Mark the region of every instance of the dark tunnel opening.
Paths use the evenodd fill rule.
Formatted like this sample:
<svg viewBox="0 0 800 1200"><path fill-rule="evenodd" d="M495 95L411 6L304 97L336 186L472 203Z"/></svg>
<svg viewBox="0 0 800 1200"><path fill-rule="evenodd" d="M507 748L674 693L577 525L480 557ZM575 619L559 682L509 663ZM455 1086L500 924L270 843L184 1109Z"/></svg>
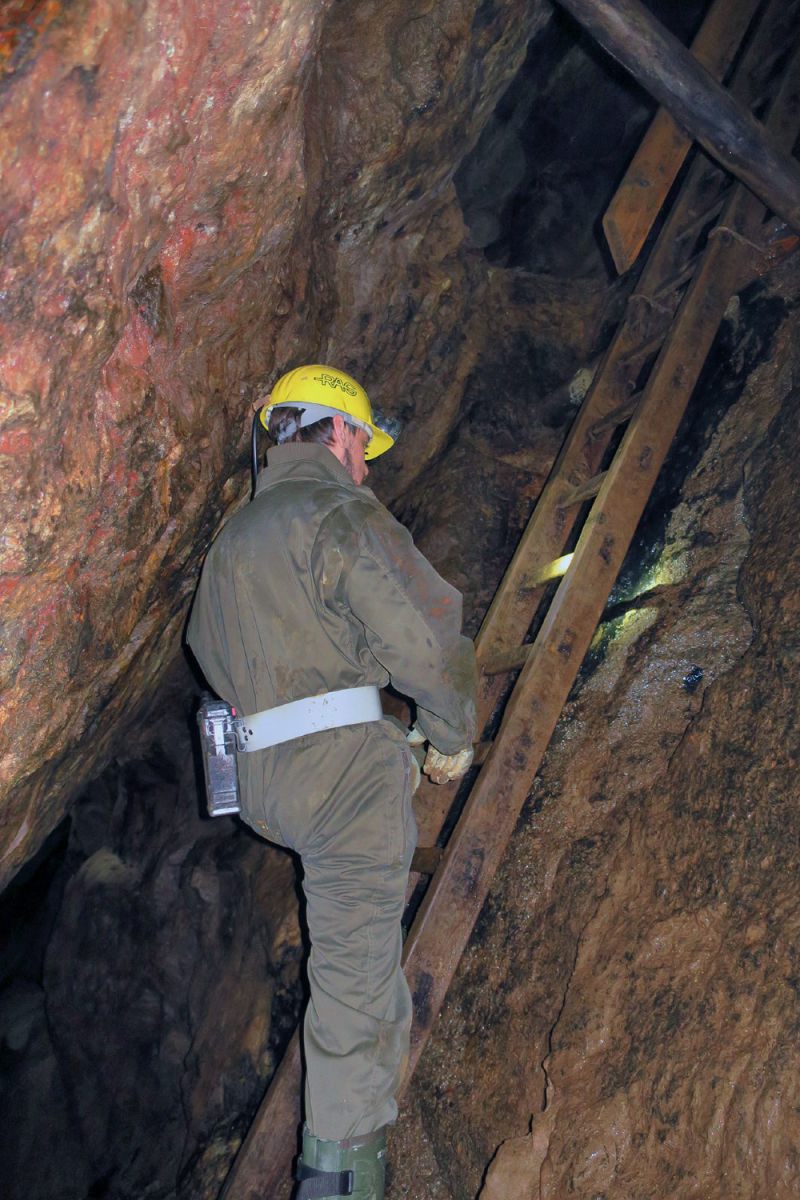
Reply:
<svg viewBox="0 0 800 1200"><path fill-rule="evenodd" d="M559 11L530 43L525 62L498 103L474 147L455 174L455 184L472 244L483 251L492 265L565 278L594 279L599 288L611 281L613 271L598 223L619 178L656 108L651 98L567 16ZM650 6L667 28L684 41L690 40L709 5L700 0L685 5L663 0ZM591 120L586 119L585 103L591 95Z"/></svg>

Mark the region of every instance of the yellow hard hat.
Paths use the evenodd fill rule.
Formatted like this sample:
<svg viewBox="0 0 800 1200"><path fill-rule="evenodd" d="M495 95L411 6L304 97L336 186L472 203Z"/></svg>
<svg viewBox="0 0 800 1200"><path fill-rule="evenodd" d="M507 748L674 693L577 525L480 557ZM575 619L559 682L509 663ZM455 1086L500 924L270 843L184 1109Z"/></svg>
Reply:
<svg viewBox="0 0 800 1200"><path fill-rule="evenodd" d="M260 411L261 424L267 429L270 415L276 407L291 407L304 409L298 427L306 426L338 413L346 417L350 423L365 430L370 437L365 452L365 459L377 458L394 444L396 432L387 428L389 422L379 421L373 411L366 391L355 379L341 370L321 364L313 364L296 368L283 375L273 387L269 402Z"/></svg>

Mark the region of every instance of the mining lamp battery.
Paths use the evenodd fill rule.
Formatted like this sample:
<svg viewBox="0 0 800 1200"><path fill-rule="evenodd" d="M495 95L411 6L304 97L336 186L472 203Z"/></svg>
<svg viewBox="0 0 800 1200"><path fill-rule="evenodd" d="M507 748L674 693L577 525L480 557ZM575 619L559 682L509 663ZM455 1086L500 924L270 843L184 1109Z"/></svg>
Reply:
<svg viewBox="0 0 800 1200"><path fill-rule="evenodd" d="M234 728L235 712L231 705L208 694L204 694L197 716L200 735L208 811L210 816L231 815L240 813L240 801Z"/></svg>

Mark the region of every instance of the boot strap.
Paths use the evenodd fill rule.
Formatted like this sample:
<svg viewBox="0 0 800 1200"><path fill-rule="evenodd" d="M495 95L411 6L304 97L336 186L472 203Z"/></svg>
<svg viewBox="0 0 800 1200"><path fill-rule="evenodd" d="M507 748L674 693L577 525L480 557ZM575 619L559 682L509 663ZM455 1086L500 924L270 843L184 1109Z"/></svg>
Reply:
<svg viewBox="0 0 800 1200"><path fill-rule="evenodd" d="M348 1170L340 1172L328 1172L319 1170L301 1163L298 1167L297 1177L300 1184L296 1196L296 1200L333 1200L333 1198L349 1196L353 1194L354 1182L354 1174L352 1170Z"/></svg>

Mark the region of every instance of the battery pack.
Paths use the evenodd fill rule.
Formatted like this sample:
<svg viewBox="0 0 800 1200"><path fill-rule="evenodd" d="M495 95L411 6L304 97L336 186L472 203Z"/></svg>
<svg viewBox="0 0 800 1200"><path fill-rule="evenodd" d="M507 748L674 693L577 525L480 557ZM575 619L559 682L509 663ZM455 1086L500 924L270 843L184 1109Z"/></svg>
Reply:
<svg viewBox="0 0 800 1200"><path fill-rule="evenodd" d="M235 711L231 705L208 694L204 694L197 716L200 735L208 811L210 816L232 815L240 813L240 801L234 727Z"/></svg>

